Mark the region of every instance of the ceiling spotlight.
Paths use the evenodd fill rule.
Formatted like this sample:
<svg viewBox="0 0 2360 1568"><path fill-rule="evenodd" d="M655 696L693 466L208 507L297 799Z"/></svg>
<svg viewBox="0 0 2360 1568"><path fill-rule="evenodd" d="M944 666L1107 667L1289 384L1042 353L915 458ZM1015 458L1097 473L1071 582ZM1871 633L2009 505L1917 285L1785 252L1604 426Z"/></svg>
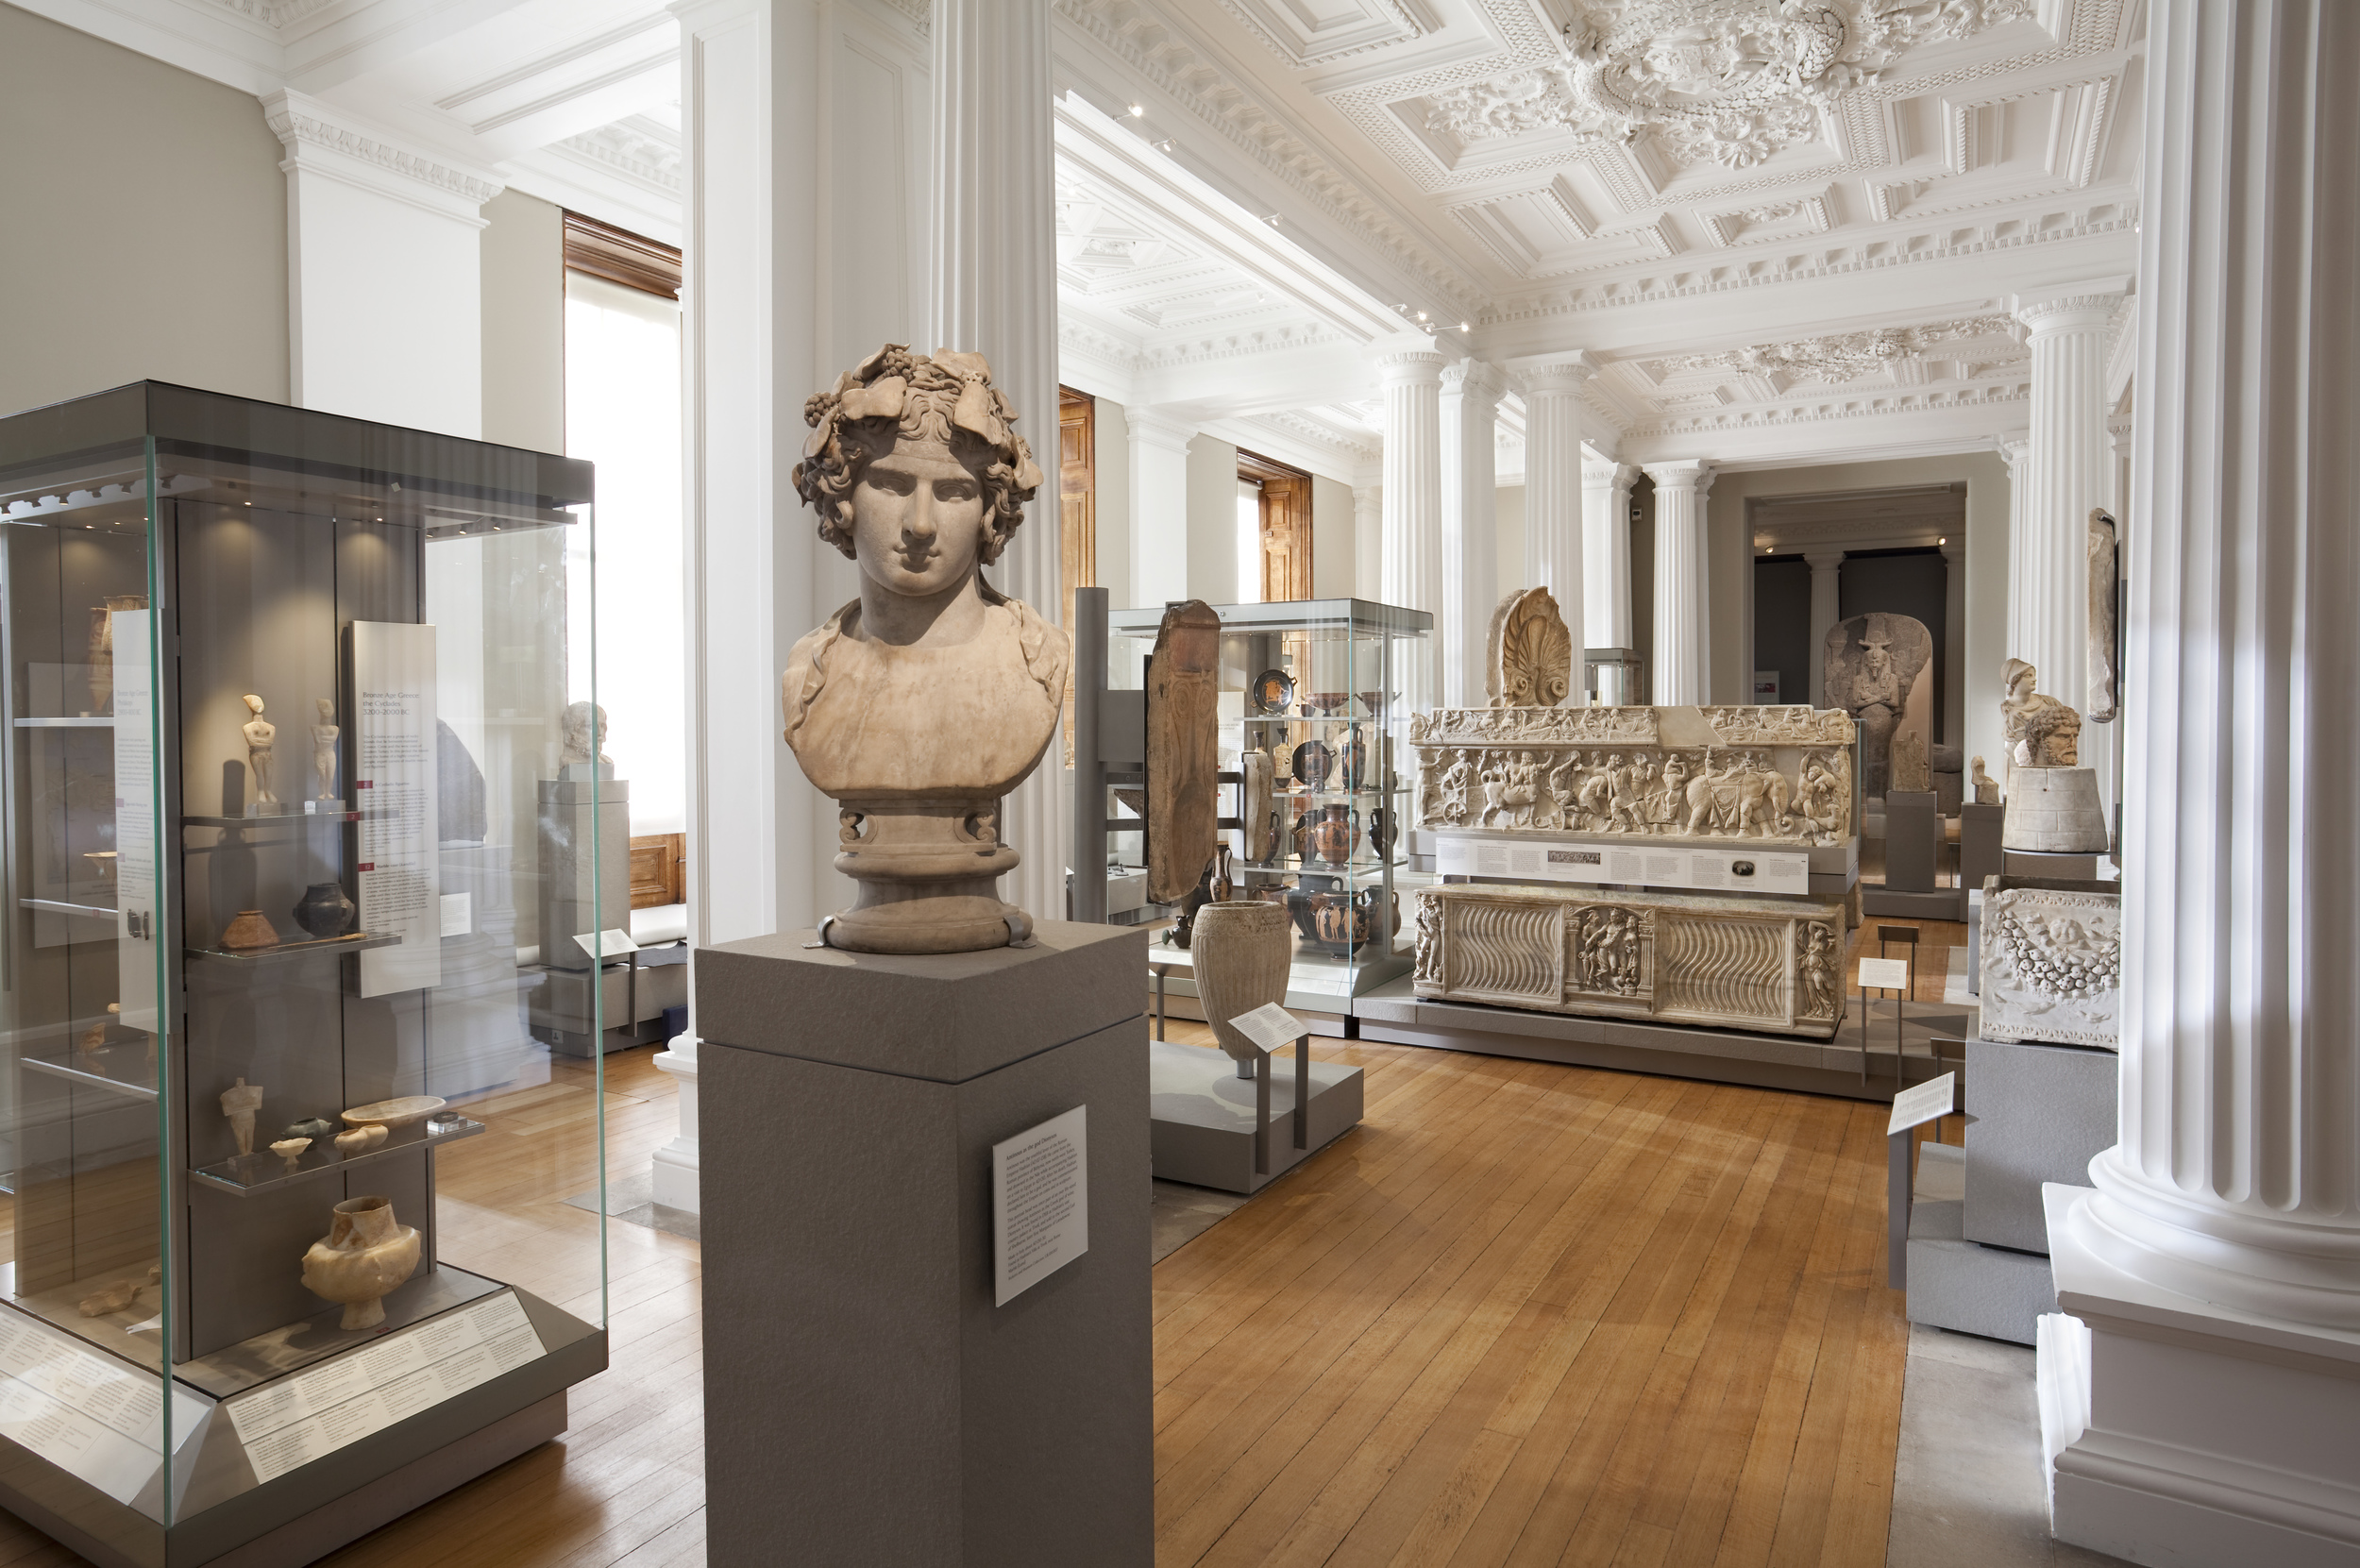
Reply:
<svg viewBox="0 0 2360 1568"><path fill-rule="evenodd" d="M1135 118L1143 118L1146 111L1142 104L1135 102L1128 106L1128 113Z"/></svg>
<svg viewBox="0 0 2360 1568"><path fill-rule="evenodd" d="M1264 221L1273 227L1277 227L1281 221L1280 213L1273 212L1266 216Z"/></svg>
<svg viewBox="0 0 2360 1568"><path fill-rule="evenodd" d="M1155 149L1169 153L1173 146L1172 139L1167 138L1150 143Z"/></svg>
<svg viewBox="0 0 2360 1568"><path fill-rule="evenodd" d="M1937 542L1938 546L1947 545L1947 536L1939 536Z"/></svg>
<svg viewBox="0 0 2360 1568"><path fill-rule="evenodd" d="M1428 320L1428 313L1423 311L1416 312L1416 319L1420 322L1424 322Z"/></svg>
<svg viewBox="0 0 2360 1568"><path fill-rule="evenodd" d="M1463 321L1458 325L1458 329L1463 333L1471 331L1471 324Z"/></svg>

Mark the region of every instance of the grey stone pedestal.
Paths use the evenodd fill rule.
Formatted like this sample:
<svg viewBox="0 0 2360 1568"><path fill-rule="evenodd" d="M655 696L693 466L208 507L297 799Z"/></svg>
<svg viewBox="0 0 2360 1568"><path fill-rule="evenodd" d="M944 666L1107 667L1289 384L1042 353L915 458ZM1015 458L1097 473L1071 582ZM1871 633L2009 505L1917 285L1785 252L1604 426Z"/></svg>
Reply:
<svg viewBox="0 0 2360 1568"><path fill-rule="evenodd" d="M629 843L631 835L628 781L570 778L538 782L537 825L539 867L538 919L540 961L550 968L586 970L592 967L592 956L572 939L575 936L630 927ZM578 765L563 769L569 775L586 770ZM594 862L593 789L597 825Z"/></svg>
<svg viewBox="0 0 2360 1568"><path fill-rule="evenodd" d="M824 1568L1147 1568L1154 1559L1147 1028L1139 1004L1144 933L1044 920L1035 948L937 956L886 956L806 948L815 935L801 931L700 950L694 966L700 1068L708 1552L715 1568L792 1563ZM1078 1105L1087 1105L1088 1251L999 1307L994 1307L990 1148Z"/></svg>

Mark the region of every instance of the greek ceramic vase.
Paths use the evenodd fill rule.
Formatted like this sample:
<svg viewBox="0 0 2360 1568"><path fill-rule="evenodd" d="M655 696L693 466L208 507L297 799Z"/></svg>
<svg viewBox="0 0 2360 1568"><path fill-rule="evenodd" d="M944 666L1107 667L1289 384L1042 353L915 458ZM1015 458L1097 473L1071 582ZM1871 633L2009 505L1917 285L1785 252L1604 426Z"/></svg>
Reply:
<svg viewBox="0 0 2360 1568"><path fill-rule="evenodd" d="M1334 753L1323 742L1314 739L1300 743L1292 752L1292 771L1295 778L1310 792L1317 793L1324 788L1333 767Z"/></svg>
<svg viewBox="0 0 2360 1568"><path fill-rule="evenodd" d="M1316 901L1315 922L1319 939L1348 952L1378 936L1378 888L1369 888L1355 896L1323 895Z"/></svg>
<svg viewBox="0 0 2360 1568"><path fill-rule="evenodd" d="M297 925L315 938L327 939L345 935L355 907L339 883L331 881L311 885L291 913Z"/></svg>
<svg viewBox="0 0 2360 1568"><path fill-rule="evenodd" d="M279 943L274 927L257 909L240 910L222 934L219 945L228 951L254 951L274 947Z"/></svg>
<svg viewBox="0 0 2360 1568"><path fill-rule="evenodd" d="M1228 902L1233 896L1232 851L1225 844L1217 848L1208 885L1211 901L1215 902Z"/></svg>
<svg viewBox="0 0 2360 1568"><path fill-rule="evenodd" d="M1311 845L1322 859L1332 865L1340 866L1347 863L1357 846L1360 833L1353 818L1357 815L1346 805L1330 805L1325 808L1325 817L1312 824L1309 836Z"/></svg>
<svg viewBox="0 0 2360 1568"><path fill-rule="evenodd" d="M1194 977L1205 1014L1222 1050L1240 1062L1254 1061L1259 1050L1228 1021L1268 1003L1284 1002L1290 961L1290 919L1284 906L1256 900L1209 903L1197 915L1193 944Z"/></svg>
<svg viewBox="0 0 2360 1568"><path fill-rule="evenodd" d="M390 1198L367 1195L335 1204L330 1234L312 1244L302 1259L302 1284L315 1294L346 1307L339 1327L349 1330L377 1326L385 1321L381 1298L409 1278L417 1267L422 1244L416 1229L396 1223Z"/></svg>
<svg viewBox="0 0 2360 1568"><path fill-rule="evenodd" d="M1338 754L1344 787L1349 790L1360 789L1369 785L1369 749L1357 725L1353 725Z"/></svg>

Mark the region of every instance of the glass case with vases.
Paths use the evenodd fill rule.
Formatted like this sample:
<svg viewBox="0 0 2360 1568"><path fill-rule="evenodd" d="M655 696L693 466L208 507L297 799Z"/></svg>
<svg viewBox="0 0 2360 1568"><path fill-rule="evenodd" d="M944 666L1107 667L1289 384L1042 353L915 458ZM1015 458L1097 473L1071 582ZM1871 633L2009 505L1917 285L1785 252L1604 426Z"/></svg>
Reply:
<svg viewBox="0 0 2360 1568"><path fill-rule="evenodd" d="M568 710L593 712L588 464L166 385L144 382L0 419L0 641L7 666L0 800L8 894L0 903L0 1139L11 1179L0 1281L0 1503L102 1564L206 1563L267 1537L321 1552L563 1430L566 1389L606 1365L602 1061L555 1057L531 1036L528 1007L575 933L542 928L552 884L568 899L627 872L600 860L601 765L568 746Z"/></svg>
<svg viewBox="0 0 2360 1568"><path fill-rule="evenodd" d="M1355 997L1407 971L1413 951L1396 896L1395 873L1406 865L1410 798L1408 742L1410 715L1433 700L1425 689L1430 615L1358 599L1213 606L1222 624L1218 685L1222 850L1197 896L1267 900L1286 906L1296 935L1287 1005L1322 1032L1341 1034ZM1108 617L1107 681L1111 690L1139 689L1163 613L1159 610L1114 610ZM1184 932L1167 928L1150 947L1151 965L1161 966L1168 1006L1186 1015L1193 997ZM1138 865L1139 835L1112 835L1116 861ZM1119 786L1109 790L1109 818L1135 815L1135 794ZM1142 908L1142 917L1185 919L1185 905Z"/></svg>

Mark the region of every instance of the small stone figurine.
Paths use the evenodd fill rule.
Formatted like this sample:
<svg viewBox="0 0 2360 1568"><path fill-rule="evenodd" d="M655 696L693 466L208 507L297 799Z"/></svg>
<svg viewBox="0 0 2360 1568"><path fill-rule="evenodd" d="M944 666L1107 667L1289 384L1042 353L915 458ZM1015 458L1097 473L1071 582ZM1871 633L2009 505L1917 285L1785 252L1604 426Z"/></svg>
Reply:
<svg viewBox="0 0 2360 1568"><path fill-rule="evenodd" d="M240 1155L252 1155L253 1151L256 1116L266 1092L261 1086L250 1086L241 1076L232 1087L222 1092L219 1098L223 1113L229 1120Z"/></svg>
<svg viewBox="0 0 2360 1568"><path fill-rule="evenodd" d="M1984 757L1978 755L1971 762L1975 803L1992 805L2000 803L2000 791L1998 782L1987 773Z"/></svg>
<svg viewBox="0 0 2360 1568"><path fill-rule="evenodd" d="M263 697L248 693L242 699L254 717L241 728L247 749L249 771L255 785L254 804L262 805L278 804L278 801L273 790L274 755L276 726L262 717L265 705Z"/></svg>
<svg viewBox="0 0 2360 1568"><path fill-rule="evenodd" d="M315 700L318 720L312 728L313 749L312 761L317 785L316 800L337 800L338 745L341 730L335 719L335 708L330 699L323 698Z"/></svg>

